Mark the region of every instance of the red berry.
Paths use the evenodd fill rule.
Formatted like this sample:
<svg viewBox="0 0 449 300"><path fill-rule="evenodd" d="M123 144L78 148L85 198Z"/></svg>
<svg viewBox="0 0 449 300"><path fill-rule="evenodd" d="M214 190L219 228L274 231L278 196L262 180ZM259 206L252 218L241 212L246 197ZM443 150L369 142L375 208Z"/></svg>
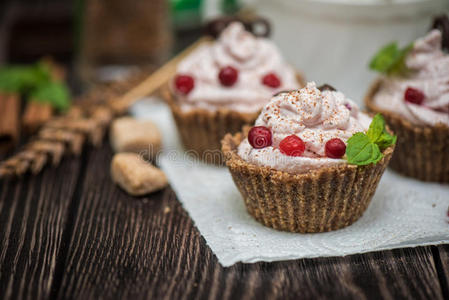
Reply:
<svg viewBox="0 0 449 300"><path fill-rule="evenodd" d="M277 75L273 73L268 73L263 77L262 82L263 84L272 88L276 88L280 87L281 83L281 82Z"/></svg>
<svg viewBox="0 0 449 300"><path fill-rule="evenodd" d="M333 138L328 141L325 145L325 152L327 157L334 158L338 159L339 158L343 157L345 153L346 147L345 143L340 139L338 138Z"/></svg>
<svg viewBox="0 0 449 300"><path fill-rule="evenodd" d="M302 139L295 135L290 135L285 138L280 142L279 147L281 152L287 155L292 156L300 156L304 153L305 149L305 144L302 140Z"/></svg>
<svg viewBox="0 0 449 300"><path fill-rule="evenodd" d="M425 96L423 92L417 89L410 87L408 87L405 92L404 95L404 97L405 101L419 105L422 104L423 100L424 100Z"/></svg>
<svg viewBox="0 0 449 300"><path fill-rule="evenodd" d="M267 127L261 126L256 126L252 128L251 129L248 134L248 140L252 147L256 149L259 149L267 147L272 145L272 136L271 132Z"/></svg>
<svg viewBox="0 0 449 300"><path fill-rule="evenodd" d="M238 70L231 66L227 66L227 67L222 68L219 73L219 79L222 85L227 87L231 86L235 84L238 78Z"/></svg>
<svg viewBox="0 0 449 300"><path fill-rule="evenodd" d="M193 77L192 77L188 75L177 75L175 78L175 84L176 88L180 93L185 95L189 94L194 87L195 84L194 81Z"/></svg>

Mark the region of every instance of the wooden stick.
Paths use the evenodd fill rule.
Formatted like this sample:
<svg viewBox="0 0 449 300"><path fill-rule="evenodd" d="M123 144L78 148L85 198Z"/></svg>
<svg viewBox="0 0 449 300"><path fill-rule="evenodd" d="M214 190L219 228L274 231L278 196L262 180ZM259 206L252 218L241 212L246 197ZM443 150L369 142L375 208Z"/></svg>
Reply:
<svg viewBox="0 0 449 300"><path fill-rule="evenodd" d="M0 153L8 150L18 142L19 138L19 123L20 103L20 99L19 95L15 94L0 94Z"/></svg>
<svg viewBox="0 0 449 300"><path fill-rule="evenodd" d="M201 45L211 41L211 37L203 37L168 62L159 69L153 73L142 82L118 99L111 99L110 105L116 114L124 114L132 104L143 97L150 95L156 91L173 77L176 72L177 64L194 50Z"/></svg>

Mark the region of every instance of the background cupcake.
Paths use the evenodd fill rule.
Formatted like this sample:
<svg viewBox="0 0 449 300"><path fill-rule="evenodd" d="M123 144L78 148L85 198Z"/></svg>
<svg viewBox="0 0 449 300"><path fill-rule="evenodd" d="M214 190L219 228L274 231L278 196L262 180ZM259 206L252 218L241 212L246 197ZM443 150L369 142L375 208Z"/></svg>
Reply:
<svg viewBox="0 0 449 300"><path fill-rule="evenodd" d="M391 162L392 168L406 175L427 181L449 182L449 154L447 150L449 146L449 53L449 21L446 16L436 19L435 26L439 29L433 29L424 37L417 40L403 49L399 49L396 44L390 44L383 48L371 62L371 67L385 75L376 81L368 92L365 101L368 108L372 111L382 113L390 126L398 136L398 141L394 157Z"/></svg>
<svg viewBox="0 0 449 300"><path fill-rule="evenodd" d="M380 179L392 155L395 138L386 131L383 119L379 114L373 120L366 114L359 112L357 105L340 92L329 90L320 91L312 82L305 88L276 96L265 106L252 129L247 133L239 133L233 136L227 134L223 141L223 149L229 169L236 184L244 199L248 212L257 220L263 224L276 229L294 232L321 232L339 229L355 222L364 212L368 206Z"/></svg>
<svg viewBox="0 0 449 300"><path fill-rule="evenodd" d="M177 74L171 82L166 96L170 105L184 145L186 149L196 151L203 160L217 162L215 152L219 153L221 139L228 132L234 133L240 130L244 124L253 124L262 106L268 102L272 95L280 91L296 89L301 86L302 80L290 66L285 63L278 49L272 42L265 38L256 36L245 30L242 24L236 22L231 24L224 30L216 41L201 46L188 56L178 65Z"/></svg>

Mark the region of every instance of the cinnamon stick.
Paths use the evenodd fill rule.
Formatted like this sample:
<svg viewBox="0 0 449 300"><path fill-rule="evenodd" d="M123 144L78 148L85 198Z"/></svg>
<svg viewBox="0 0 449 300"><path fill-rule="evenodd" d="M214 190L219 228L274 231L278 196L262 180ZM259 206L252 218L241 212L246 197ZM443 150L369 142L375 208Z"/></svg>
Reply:
<svg viewBox="0 0 449 300"><path fill-rule="evenodd" d="M20 99L19 95L15 94L0 93L0 152L4 152L10 149L18 142L19 138L19 121L20 103Z"/></svg>
<svg viewBox="0 0 449 300"><path fill-rule="evenodd" d="M32 100L27 103L24 114L22 119L22 123L23 129L27 134L32 134L36 132L42 125L51 119L53 112L52 106L48 103L43 103Z"/></svg>

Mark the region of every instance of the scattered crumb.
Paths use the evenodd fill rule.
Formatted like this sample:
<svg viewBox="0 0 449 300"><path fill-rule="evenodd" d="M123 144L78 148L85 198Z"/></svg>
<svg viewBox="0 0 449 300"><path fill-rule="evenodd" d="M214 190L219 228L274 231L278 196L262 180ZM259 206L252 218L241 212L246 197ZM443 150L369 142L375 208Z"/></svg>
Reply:
<svg viewBox="0 0 449 300"><path fill-rule="evenodd" d="M166 214L169 213L171 210L171 208L167 206L166 206L163 211L165 215Z"/></svg>

